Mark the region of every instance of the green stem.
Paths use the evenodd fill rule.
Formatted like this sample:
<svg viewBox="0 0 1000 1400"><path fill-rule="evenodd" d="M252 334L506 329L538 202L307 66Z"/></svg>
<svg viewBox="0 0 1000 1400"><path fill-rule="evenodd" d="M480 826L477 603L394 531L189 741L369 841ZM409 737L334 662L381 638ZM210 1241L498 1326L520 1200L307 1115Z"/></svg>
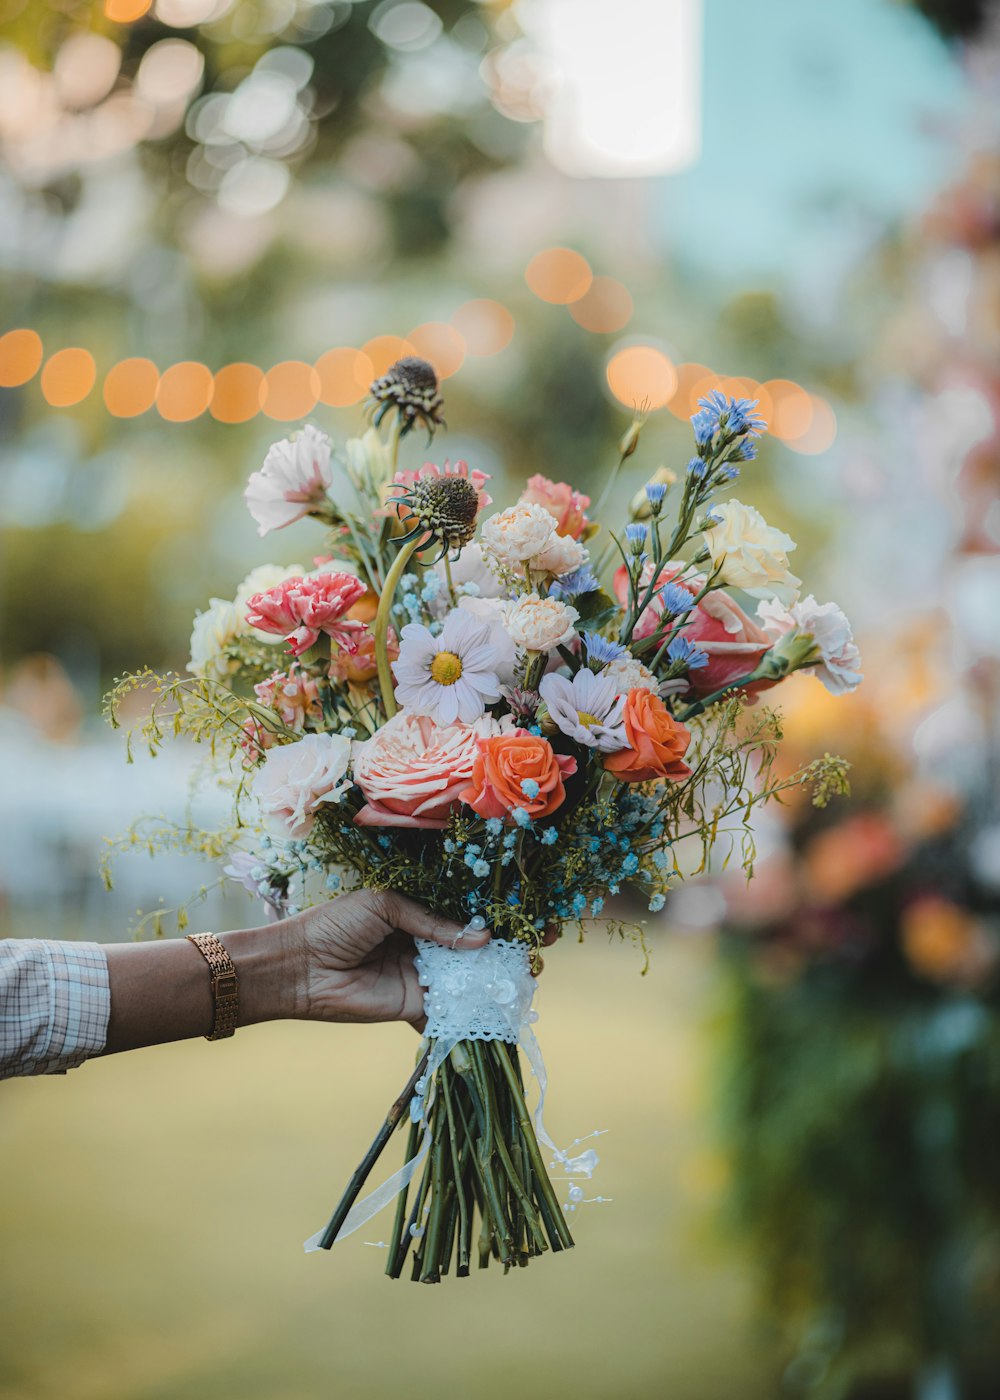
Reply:
<svg viewBox="0 0 1000 1400"><path fill-rule="evenodd" d="M681 722L700 714L713 704L727 695L744 688L762 678L757 669L740 678L729 683L715 692L688 706L677 716Z"/></svg>
<svg viewBox="0 0 1000 1400"><path fill-rule="evenodd" d="M385 580L376 615L373 632L381 696L387 719L391 719L397 712L392 675L387 649L388 626L396 590L409 561L420 547L422 536L418 535L400 548Z"/></svg>
<svg viewBox="0 0 1000 1400"><path fill-rule="evenodd" d="M499 1057L501 1066L511 1088L524 1141L537 1182L539 1196L544 1200L553 1218L553 1223L564 1248L571 1248L574 1242L566 1222L544 1165L527 1108L526 1102L510 1055L504 1054Z"/></svg>

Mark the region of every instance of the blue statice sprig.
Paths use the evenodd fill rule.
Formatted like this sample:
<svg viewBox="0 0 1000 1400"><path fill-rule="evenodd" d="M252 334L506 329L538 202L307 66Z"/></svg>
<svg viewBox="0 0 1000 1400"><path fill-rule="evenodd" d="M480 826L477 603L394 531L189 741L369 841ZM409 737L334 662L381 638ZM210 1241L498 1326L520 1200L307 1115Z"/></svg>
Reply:
<svg viewBox="0 0 1000 1400"><path fill-rule="evenodd" d="M549 587L549 596L561 599L570 599L599 591L601 586L599 580L589 568L584 567L556 578Z"/></svg>
<svg viewBox="0 0 1000 1400"><path fill-rule="evenodd" d="M688 671L702 668L707 665L709 659L707 653L699 648L681 635L677 635L667 646L666 655L670 662L672 668L682 669Z"/></svg>
<svg viewBox="0 0 1000 1400"><path fill-rule="evenodd" d="M593 670L598 671L611 662L627 655L627 648L616 642L608 639L595 632L583 632L582 638L586 648L588 666Z"/></svg>

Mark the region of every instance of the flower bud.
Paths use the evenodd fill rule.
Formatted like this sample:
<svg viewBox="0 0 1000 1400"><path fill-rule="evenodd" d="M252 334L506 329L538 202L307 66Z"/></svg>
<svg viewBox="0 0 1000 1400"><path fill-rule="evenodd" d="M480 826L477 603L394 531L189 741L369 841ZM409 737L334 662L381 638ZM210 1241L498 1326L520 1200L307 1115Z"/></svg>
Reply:
<svg viewBox="0 0 1000 1400"><path fill-rule="evenodd" d="M661 466L644 486L632 498L629 509L630 516L635 520L645 520L659 513L664 495L675 483L677 479L676 474L665 466ZM650 494L650 487L654 488L653 496L659 494L659 508L654 508L653 498ZM655 491L659 487L663 488L662 493Z"/></svg>
<svg viewBox="0 0 1000 1400"><path fill-rule="evenodd" d="M756 672L759 678L779 679L806 666L816 664L821 658L820 650L812 633L798 629L792 629L781 636L761 659Z"/></svg>
<svg viewBox="0 0 1000 1400"><path fill-rule="evenodd" d="M641 431L644 423L644 419L638 418L632 422L619 442L619 455L621 460L625 460L633 454L637 448Z"/></svg>

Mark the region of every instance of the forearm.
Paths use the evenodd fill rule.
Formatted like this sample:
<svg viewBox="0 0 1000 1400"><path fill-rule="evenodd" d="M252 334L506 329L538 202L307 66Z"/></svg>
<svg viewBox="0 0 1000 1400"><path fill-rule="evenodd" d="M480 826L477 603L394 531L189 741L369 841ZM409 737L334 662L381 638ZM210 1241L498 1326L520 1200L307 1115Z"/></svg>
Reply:
<svg viewBox="0 0 1000 1400"><path fill-rule="evenodd" d="M106 945L111 1005L105 1054L209 1034L212 1026L213 1012L210 969L199 950L185 938L146 943ZM302 1014L303 983L301 950L294 923L286 922L267 927L227 932L218 935L236 967L239 983L239 1026Z"/></svg>

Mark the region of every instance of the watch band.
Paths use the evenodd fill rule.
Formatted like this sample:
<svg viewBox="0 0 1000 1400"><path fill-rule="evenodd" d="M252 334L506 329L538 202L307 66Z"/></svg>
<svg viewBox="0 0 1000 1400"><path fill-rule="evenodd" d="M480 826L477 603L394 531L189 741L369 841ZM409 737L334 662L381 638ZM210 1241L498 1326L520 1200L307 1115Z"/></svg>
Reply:
<svg viewBox="0 0 1000 1400"><path fill-rule="evenodd" d="M192 942L206 960L210 968L213 1005L213 1020L211 1032L204 1038L208 1040L216 1040L232 1036L237 1026L239 1009L238 978L236 968L224 946L212 932L187 935L188 941Z"/></svg>

